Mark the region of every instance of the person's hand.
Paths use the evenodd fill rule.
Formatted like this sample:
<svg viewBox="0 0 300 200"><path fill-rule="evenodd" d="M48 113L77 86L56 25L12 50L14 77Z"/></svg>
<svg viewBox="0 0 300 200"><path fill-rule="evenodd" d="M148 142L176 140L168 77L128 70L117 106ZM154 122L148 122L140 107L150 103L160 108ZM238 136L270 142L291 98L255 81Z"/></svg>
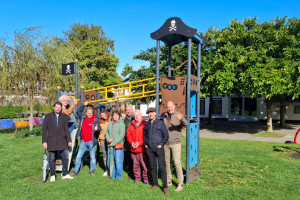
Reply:
<svg viewBox="0 0 300 200"><path fill-rule="evenodd" d="M182 116L179 112L176 116L177 120L180 120L178 121L182 120Z"/></svg>
<svg viewBox="0 0 300 200"><path fill-rule="evenodd" d="M157 148L159 148L159 149L163 147L160 145L158 145Z"/></svg>
<svg viewBox="0 0 300 200"><path fill-rule="evenodd" d="M78 104L78 101L76 100L74 100L73 104L76 105Z"/></svg>
<svg viewBox="0 0 300 200"><path fill-rule="evenodd" d="M135 143L133 141L131 145L133 148L133 149L137 148L135 147Z"/></svg>
<svg viewBox="0 0 300 200"><path fill-rule="evenodd" d="M68 145L70 148L72 146L72 142L69 142Z"/></svg>
<svg viewBox="0 0 300 200"><path fill-rule="evenodd" d="M139 142L134 143L136 144L136 149L139 145Z"/></svg>
<svg viewBox="0 0 300 200"><path fill-rule="evenodd" d="M95 128L95 131L98 131L98 125L96 123L94 130Z"/></svg>
<svg viewBox="0 0 300 200"><path fill-rule="evenodd" d="M112 147L113 146L111 142L109 146Z"/></svg>
<svg viewBox="0 0 300 200"><path fill-rule="evenodd" d="M85 101L84 104L86 107L88 105L88 101Z"/></svg>
<svg viewBox="0 0 300 200"><path fill-rule="evenodd" d="M47 143L43 143L44 150L45 148L47 151Z"/></svg>
<svg viewBox="0 0 300 200"><path fill-rule="evenodd" d="M112 139L110 139L109 138L108 143L112 143Z"/></svg>
<svg viewBox="0 0 300 200"><path fill-rule="evenodd" d="M145 148L148 148L147 144L146 146L145 144Z"/></svg>

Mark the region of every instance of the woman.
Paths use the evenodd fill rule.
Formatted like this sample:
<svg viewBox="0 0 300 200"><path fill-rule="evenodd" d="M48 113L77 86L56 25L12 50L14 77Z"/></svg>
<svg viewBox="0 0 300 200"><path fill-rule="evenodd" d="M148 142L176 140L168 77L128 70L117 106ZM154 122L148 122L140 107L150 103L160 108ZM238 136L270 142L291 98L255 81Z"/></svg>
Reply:
<svg viewBox="0 0 300 200"><path fill-rule="evenodd" d="M124 120L126 116L126 104L124 103L120 103L120 108L119 106L121 114L121 119Z"/></svg>
<svg viewBox="0 0 300 200"><path fill-rule="evenodd" d="M103 160L105 168L105 172L104 172L103 176L107 176L108 172L107 163L107 154L106 149L107 147L105 139L105 133L108 125L111 120L111 118L109 112L105 110L102 110L100 114L100 125L101 129L98 140L99 146L100 148L101 146L102 152Z"/></svg>
<svg viewBox="0 0 300 200"><path fill-rule="evenodd" d="M105 135L107 143L108 148L107 153L108 154L107 159L107 165L110 173L109 174L109 179L118 178L116 179L121 180L123 171L124 149L125 148L118 148L118 146L123 145L124 141L125 133L125 126L124 121L120 119L121 115L122 114L118 111L116 110L112 112L113 121L109 122L108 126L107 127Z"/></svg>

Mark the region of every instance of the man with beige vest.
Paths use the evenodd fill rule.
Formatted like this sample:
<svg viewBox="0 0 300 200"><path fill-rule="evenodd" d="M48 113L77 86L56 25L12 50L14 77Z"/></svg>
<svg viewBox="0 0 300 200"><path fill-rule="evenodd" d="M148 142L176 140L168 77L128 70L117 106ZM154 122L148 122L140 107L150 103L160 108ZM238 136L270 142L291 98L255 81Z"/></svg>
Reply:
<svg viewBox="0 0 300 200"><path fill-rule="evenodd" d="M166 168L167 174L167 178L168 186L172 186L172 181L171 160L171 153L172 153L174 164L176 169L176 173L178 181L178 185L176 189L174 190L177 192L181 191L183 188L183 180L184 182L183 172L181 164L181 146L182 128L188 124L187 121L182 114L181 114L175 110L175 106L174 102L170 101L167 104L167 108L168 112L163 115L163 119L169 134L169 139L165 146L164 145L165 157Z"/></svg>

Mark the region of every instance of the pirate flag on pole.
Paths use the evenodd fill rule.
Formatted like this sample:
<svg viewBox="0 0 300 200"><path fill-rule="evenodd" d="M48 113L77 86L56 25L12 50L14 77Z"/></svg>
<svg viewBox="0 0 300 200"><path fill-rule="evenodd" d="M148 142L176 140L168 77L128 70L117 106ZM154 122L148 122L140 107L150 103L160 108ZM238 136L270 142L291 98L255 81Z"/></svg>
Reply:
<svg viewBox="0 0 300 200"><path fill-rule="evenodd" d="M63 75L75 74L75 64L76 63L72 62L67 64L62 64L62 75Z"/></svg>

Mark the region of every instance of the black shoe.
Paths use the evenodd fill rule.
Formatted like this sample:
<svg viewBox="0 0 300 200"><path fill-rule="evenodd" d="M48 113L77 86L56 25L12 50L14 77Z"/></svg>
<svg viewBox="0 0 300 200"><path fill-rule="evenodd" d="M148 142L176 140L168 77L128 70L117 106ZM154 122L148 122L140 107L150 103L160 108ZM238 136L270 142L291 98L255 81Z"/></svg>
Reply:
<svg viewBox="0 0 300 200"><path fill-rule="evenodd" d="M72 177L74 177L78 175L77 173L73 172L69 175Z"/></svg>

